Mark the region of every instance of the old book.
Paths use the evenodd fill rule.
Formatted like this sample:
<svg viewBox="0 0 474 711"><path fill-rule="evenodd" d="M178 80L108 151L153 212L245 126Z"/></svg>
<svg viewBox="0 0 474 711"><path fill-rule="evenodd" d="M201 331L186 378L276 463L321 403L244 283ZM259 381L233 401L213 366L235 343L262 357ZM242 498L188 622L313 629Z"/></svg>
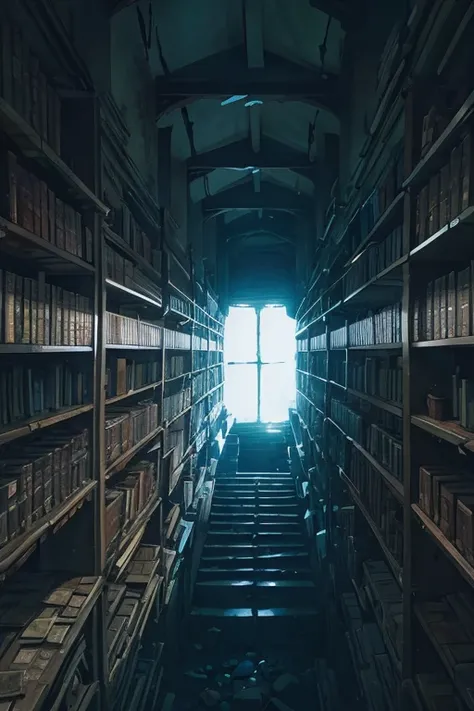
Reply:
<svg viewBox="0 0 474 711"><path fill-rule="evenodd" d="M31 344L31 298L32 280L25 277L23 287L23 328L22 343L27 344Z"/></svg>
<svg viewBox="0 0 474 711"><path fill-rule="evenodd" d="M439 174L435 174L430 178L429 187L429 221L428 232L430 236L436 233L439 228Z"/></svg>
<svg viewBox="0 0 474 711"><path fill-rule="evenodd" d="M440 485L440 529L449 540L454 542L456 539L456 521L457 499L459 495L463 495L474 496L474 481L464 481L455 483L445 482Z"/></svg>
<svg viewBox="0 0 474 711"><path fill-rule="evenodd" d="M40 202L41 224L41 229L40 233L41 237L47 241L50 241L49 228L49 210L48 191L48 187L45 181L40 181Z"/></svg>
<svg viewBox="0 0 474 711"><path fill-rule="evenodd" d="M47 637L55 622L54 618L50 619L38 618L31 622L21 634L21 639L25 642L34 642L43 641Z"/></svg>
<svg viewBox="0 0 474 711"><path fill-rule="evenodd" d="M460 187L461 198L460 199L460 212L462 212L473 204L473 183L472 176L473 146L472 135L470 131L462 140L461 149L461 164Z"/></svg>
<svg viewBox="0 0 474 711"><path fill-rule="evenodd" d="M441 510L441 485L446 483L463 483L464 479L462 474L456 473L445 473L445 471L441 471L440 473L437 472L431 475L432 487L432 502L433 520L438 525L440 524Z"/></svg>
<svg viewBox="0 0 474 711"><path fill-rule="evenodd" d="M14 312L14 321L15 343L21 343L23 334L23 278L17 274L15 277L15 289Z"/></svg>
<svg viewBox="0 0 474 711"><path fill-rule="evenodd" d="M56 198L54 192L48 188L47 210L48 218L48 229L49 241L54 244L57 244L56 237Z"/></svg>
<svg viewBox="0 0 474 711"><path fill-rule="evenodd" d="M474 497L463 494L457 498L456 523L456 546L470 564L474 564Z"/></svg>
<svg viewBox="0 0 474 711"><path fill-rule="evenodd" d="M471 327L471 311L472 307L471 286L471 270L469 267L457 273L457 319L456 323L457 329L457 336L469 336Z"/></svg>
<svg viewBox="0 0 474 711"><path fill-rule="evenodd" d="M434 336L434 329L433 308L434 290L434 286L433 282L429 282L427 286L426 299L426 340L433 340Z"/></svg>
<svg viewBox="0 0 474 711"><path fill-rule="evenodd" d="M38 293L37 316L37 338L36 343L39 345L45 345L45 298L46 294L45 287L45 272L38 272Z"/></svg>
<svg viewBox="0 0 474 711"><path fill-rule="evenodd" d="M55 207L56 235L56 243L57 247L61 249L65 249L65 234L64 211L64 205L63 201L56 197Z"/></svg>
<svg viewBox="0 0 474 711"><path fill-rule="evenodd" d="M47 643L60 646L64 641L71 627L70 625L60 624L54 624L47 636Z"/></svg>
<svg viewBox="0 0 474 711"><path fill-rule="evenodd" d="M48 595L48 597L43 601L47 604L52 605L64 606L68 605L73 593L69 588L59 588Z"/></svg>
<svg viewBox="0 0 474 711"><path fill-rule="evenodd" d="M20 697L25 695L25 671L0 671L0 699L8 699Z"/></svg>
<svg viewBox="0 0 474 711"><path fill-rule="evenodd" d="M450 177L451 181L450 200L450 210L451 220L458 216L461 211L461 172L462 150L462 146L460 145L454 148L451 153L450 166Z"/></svg>
<svg viewBox="0 0 474 711"><path fill-rule="evenodd" d="M454 271L449 273L447 280L447 337L452 338L456 336L456 317L457 313L456 304L456 275Z"/></svg>
<svg viewBox="0 0 474 711"><path fill-rule="evenodd" d="M38 282L33 279L31 283L31 300L30 304L31 312L31 344L38 344Z"/></svg>
<svg viewBox="0 0 474 711"><path fill-rule="evenodd" d="M442 285L442 280L443 279L439 278L434 281L433 306L433 336L434 340L438 340L442 338L441 331L441 307L442 299L441 295Z"/></svg>
<svg viewBox="0 0 474 711"><path fill-rule="evenodd" d="M439 216L439 223L441 229L450 222L450 165L448 164L441 169L440 178L440 193Z"/></svg>

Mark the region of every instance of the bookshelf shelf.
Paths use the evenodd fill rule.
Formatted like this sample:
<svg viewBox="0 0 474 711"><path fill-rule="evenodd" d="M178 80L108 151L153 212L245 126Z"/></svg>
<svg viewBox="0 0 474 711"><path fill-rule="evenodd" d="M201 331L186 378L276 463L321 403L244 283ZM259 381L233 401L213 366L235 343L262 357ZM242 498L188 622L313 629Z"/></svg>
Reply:
<svg viewBox="0 0 474 711"><path fill-rule="evenodd" d="M397 416L402 417L402 407L390 402L377 397L371 396L365 393L355 390L351 388L347 388L348 394L361 399L377 407Z"/></svg>
<svg viewBox="0 0 474 711"><path fill-rule="evenodd" d="M322 382L326 382L328 380L327 379L320 376L301 369L297 368L296 371L302 374L316 379ZM334 383L332 384L336 384L338 383ZM332 382L334 381L329 381Z"/></svg>
<svg viewBox="0 0 474 711"><path fill-rule="evenodd" d="M296 337L300 336L303 333L317 323L324 320L328 316L332 313L336 313L335 312L342 307L343 301L339 300L323 313L311 320L311 321L296 332Z"/></svg>
<svg viewBox="0 0 474 711"><path fill-rule="evenodd" d="M189 371L185 373L182 373L179 375L171 377L166 377L165 379L165 383L169 383L177 381L183 378L185 378L191 376L191 372Z"/></svg>
<svg viewBox="0 0 474 711"><path fill-rule="evenodd" d="M357 491L352 483L345 473L340 468L339 471L340 477L347 487L354 502L367 522L379 545L390 567L397 582L401 585L402 581L402 569L387 546L379 529L371 517L361 500Z"/></svg>
<svg viewBox="0 0 474 711"><path fill-rule="evenodd" d="M121 303L125 304L133 302L137 302L145 308L153 307L162 310L162 303L132 289L110 279L106 279L106 286L113 292L115 296L118 296Z"/></svg>
<svg viewBox="0 0 474 711"><path fill-rule="evenodd" d="M314 409L322 415L324 416L324 412L318 407L315 404L305 393L298 389L297 388L297 392L300 394L311 404Z"/></svg>
<svg viewBox="0 0 474 711"><path fill-rule="evenodd" d="M465 559L457 549L444 535L438 527L422 510L417 504L412 504L412 509L416 517L440 549L446 554L465 580L474 588L474 569Z"/></svg>
<svg viewBox="0 0 474 711"><path fill-rule="evenodd" d="M111 246L116 247L128 258L132 261L146 274L156 281L157 284L161 284L162 279L162 275L157 271L142 257L136 252L123 240L121 236L112 231L108 225L104 225L103 228L105 239Z"/></svg>
<svg viewBox="0 0 474 711"><path fill-rule="evenodd" d="M343 301L343 306L350 308L357 308L369 301L374 308L380 306L395 302L400 296L403 287L402 274L402 266L407 260L407 255L399 259L356 290L346 297Z"/></svg>
<svg viewBox="0 0 474 711"><path fill-rule="evenodd" d="M428 348L451 347L457 347L470 346L474 345L474 336L466 336L462 337L456 337L443 339L423 341L415 341L410 344L414 348Z"/></svg>
<svg viewBox="0 0 474 711"><path fill-rule="evenodd" d="M106 344L105 348L109 350L125 350L148 351L153 351L162 350L162 345L156 346L146 346L136 345L114 344Z"/></svg>
<svg viewBox="0 0 474 711"><path fill-rule="evenodd" d="M41 269L48 273L57 274L94 274L95 267L82 259L60 248L20 226L0 216L0 244L3 251L8 253L19 259L31 261L35 261Z"/></svg>
<svg viewBox="0 0 474 711"><path fill-rule="evenodd" d="M24 344L0 344L0 354L12 355L17 354L37 354L42 353L46 354L57 353L92 353L92 346L60 346Z"/></svg>
<svg viewBox="0 0 474 711"><path fill-rule="evenodd" d="M0 445L10 442L28 435L33 432L47 428L89 412L93 409L93 403L85 405L67 409L46 415L40 418L36 417L28 420L4 430L0 431Z"/></svg>
<svg viewBox="0 0 474 711"><path fill-rule="evenodd" d="M0 575L5 573L36 543L48 533L52 532L57 525L65 518L70 518L74 509L81 505L97 486L97 482L92 481L73 494L59 506L55 508L46 516L36 522L30 530L14 539L0 549Z"/></svg>
<svg viewBox="0 0 474 711"><path fill-rule="evenodd" d="M457 421L441 421L435 420L426 415L412 415L411 420L413 425L429 433L436 437L456 446L463 446L474 439L474 433L470 432L462 427Z"/></svg>
<svg viewBox="0 0 474 711"><path fill-rule="evenodd" d="M348 346L348 350L354 350L381 351L400 350L402 347L402 343L400 342L391 343L366 345Z"/></svg>
<svg viewBox="0 0 474 711"><path fill-rule="evenodd" d="M187 407L182 411L176 415L170 420L165 422L165 427L168 427L175 422L181 418L185 415L192 409L192 405L191 405Z"/></svg>
<svg viewBox="0 0 474 711"><path fill-rule="evenodd" d="M224 382L222 382L215 386L203 395L201 396L193 402L194 405L197 404L209 396L220 388L224 386Z"/></svg>
<svg viewBox="0 0 474 711"><path fill-rule="evenodd" d="M146 385L136 389L127 391L126 393L108 398L105 402L106 405L110 405L123 400L151 390L154 390L158 388L162 385L162 380Z"/></svg>
<svg viewBox="0 0 474 711"><path fill-rule="evenodd" d="M109 214L109 208L101 201L97 197L36 132L4 99L0 97L0 127L16 144L26 157L34 159L46 167L65 183L78 202L93 208L104 215Z"/></svg>
<svg viewBox="0 0 474 711"><path fill-rule="evenodd" d="M123 470L127 464L128 464L138 451L148 444L159 435L163 428L160 426L154 430L143 438L131 448L125 452L105 469L105 477L108 479L115 474Z"/></svg>
<svg viewBox="0 0 474 711"><path fill-rule="evenodd" d="M420 244L412 249L410 253L410 261L415 262L446 261L448 253L450 261L465 261L472 253L472 242L470 229L474 223L474 206L470 206L458 216ZM452 249L454 240L456 249Z"/></svg>
<svg viewBox="0 0 474 711"><path fill-rule="evenodd" d="M348 388L344 385L333 380L328 380L329 384L342 390L348 390Z"/></svg>

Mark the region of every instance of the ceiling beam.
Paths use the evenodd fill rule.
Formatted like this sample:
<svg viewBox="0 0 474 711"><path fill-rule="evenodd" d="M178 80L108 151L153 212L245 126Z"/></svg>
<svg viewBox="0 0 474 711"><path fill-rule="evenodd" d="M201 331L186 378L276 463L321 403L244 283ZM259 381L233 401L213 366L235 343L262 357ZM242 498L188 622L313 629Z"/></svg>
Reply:
<svg viewBox="0 0 474 711"><path fill-rule="evenodd" d="M250 69L262 68L265 66L263 32L263 0L243 0L245 42L247 58L247 67ZM261 105L257 103L248 107L250 138L252 150L256 154L260 152L261 142ZM259 169L255 169L252 173L252 179L255 194L261 192L261 174Z"/></svg>
<svg viewBox="0 0 474 711"><path fill-rule="evenodd" d="M356 5L360 4L352 0L310 0L310 5L339 21L342 27L346 28L351 25L355 18L356 12L355 4Z"/></svg>
<svg viewBox="0 0 474 711"><path fill-rule="evenodd" d="M295 215L281 212L274 214L267 212L259 219L256 212L252 212L243 214L236 219L224 224L222 228L228 236L261 231L291 235L296 234L298 227L298 221Z"/></svg>
<svg viewBox="0 0 474 711"><path fill-rule="evenodd" d="M336 116L338 115L338 80L337 76L307 68L268 52L264 53L265 67L254 67L242 66L242 61L237 62L233 53L224 52L183 68L169 75L156 77L155 82L157 117L162 116L179 106L200 99L227 99L232 96L241 96L249 100L309 100L312 104L316 103Z"/></svg>
<svg viewBox="0 0 474 711"><path fill-rule="evenodd" d="M219 193L213 196L204 198L202 202L203 211L248 210L278 210L305 211L311 209L312 201L287 189L264 183L261 186L261 192L256 193L246 184Z"/></svg>
<svg viewBox="0 0 474 711"><path fill-rule="evenodd" d="M242 169L255 167L273 169L284 168L312 172L315 168L315 164L310 162L305 154L288 147L277 141L261 136L260 143L260 149L257 155L250 147L247 140L238 141L204 153L199 154L187 160L188 172L193 173L223 168L237 168Z"/></svg>

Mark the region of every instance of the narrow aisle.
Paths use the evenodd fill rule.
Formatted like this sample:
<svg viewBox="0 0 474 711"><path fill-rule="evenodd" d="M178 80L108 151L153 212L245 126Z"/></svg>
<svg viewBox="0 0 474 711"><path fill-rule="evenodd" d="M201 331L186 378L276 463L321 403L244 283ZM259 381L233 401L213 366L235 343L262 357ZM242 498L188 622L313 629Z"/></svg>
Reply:
<svg viewBox="0 0 474 711"><path fill-rule="evenodd" d="M176 683L176 709L190 710L199 706L217 706L222 711L239 708L266 708L283 711L311 708L318 710L317 659L324 651L324 622L320 613L317 584L313 580L303 522L301 499L297 498L294 480L289 471L287 454L290 433L286 424L270 431L264 425L235 425L231 433L239 437L239 467L226 465L226 471L217 474L208 534L202 556L194 594L194 604L190 619L190 643L187 657L183 665L184 677Z"/></svg>

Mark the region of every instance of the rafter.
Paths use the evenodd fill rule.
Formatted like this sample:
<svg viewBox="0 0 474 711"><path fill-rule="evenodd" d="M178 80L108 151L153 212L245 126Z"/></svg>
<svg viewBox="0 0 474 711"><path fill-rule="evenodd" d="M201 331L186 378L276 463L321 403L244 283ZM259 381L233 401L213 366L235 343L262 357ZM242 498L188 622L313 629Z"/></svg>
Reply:
<svg viewBox="0 0 474 711"><path fill-rule="evenodd" d="M254 193L249 184L240 185L232 189L227 190L202 200L203 211L248 210L289 210L298 212L311 209L312 201L304 196L296 194L290 190L263 182L260 193Z"/></svg>
<svg viewBox="0 0 474 711"><path fill-rule="evenodd" d="M315 164L310 162L305 154L288 147L281 143L272 139L262 137L260 143L260 150L257 155L250 148L247 140L239 141L195 156L187 160L188 172L193 173L221 168L237 168L241 169L254 167L275 169L282 168L288 168L298 171L314 171Z"/></svg>
<svg viewBox="0 0 474 711"><path fill-rule="evenodd" d="M313 104L317 104L337 116L338 112L338 81L335 75L324 74L307 68L268 52L264 53L265 67L244 67L240 56L238 62L234 51L222 53L188 66L168 76L157 77L155 83L158 117L195 100L206 98L226 98L236 95L245 96L250 100L254 99L267 100L271 99L286 100L309 100Z"/></svg>

